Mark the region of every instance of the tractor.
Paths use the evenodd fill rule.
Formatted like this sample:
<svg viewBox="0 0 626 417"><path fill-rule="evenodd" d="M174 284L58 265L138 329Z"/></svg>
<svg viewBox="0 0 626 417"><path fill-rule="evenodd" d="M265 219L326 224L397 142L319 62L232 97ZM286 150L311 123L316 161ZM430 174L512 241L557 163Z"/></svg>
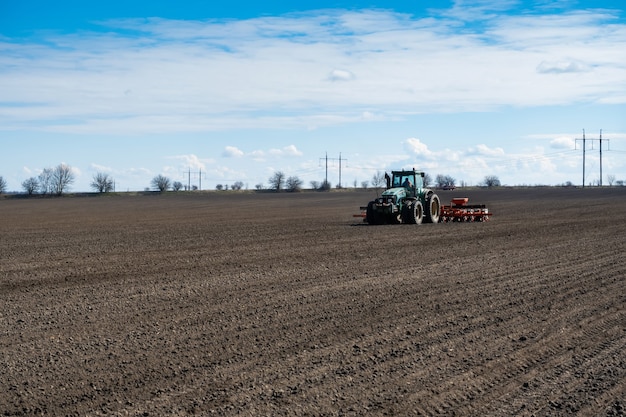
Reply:
<svg viewBox="0 0 626 417"><path fill-rule="evenodd" d="M385 172L386 189L380 196L361 209L364 213L364 222L371 224L396 224L403 223L407 224L438 223L440 220L441 206L439 197L432 190L425 188L423 182L424 172L413 170L392 171L391 177Z"/></svg>

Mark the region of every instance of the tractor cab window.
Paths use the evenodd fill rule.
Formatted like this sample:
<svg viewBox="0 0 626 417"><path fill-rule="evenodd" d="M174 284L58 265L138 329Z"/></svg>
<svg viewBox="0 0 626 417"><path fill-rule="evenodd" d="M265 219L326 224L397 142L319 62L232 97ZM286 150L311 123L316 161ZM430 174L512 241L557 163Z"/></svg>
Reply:
<svg viewBox="0 0 626 417"><path fill-rule="evenodd" d="M419 172L415 176L412 172L405 175L401 172L394 172L392 180L391 185L394 188L400 187L421 189L423 186L423 179Z"/></svg>
<svg viewBox="0 0 626 417"><path fill-rule="evenodd" d="M414 181L414 177L411 175L404 176L400 175L396 175L393 179L393 187L403 187L407 188L415 186Z"/></svg>

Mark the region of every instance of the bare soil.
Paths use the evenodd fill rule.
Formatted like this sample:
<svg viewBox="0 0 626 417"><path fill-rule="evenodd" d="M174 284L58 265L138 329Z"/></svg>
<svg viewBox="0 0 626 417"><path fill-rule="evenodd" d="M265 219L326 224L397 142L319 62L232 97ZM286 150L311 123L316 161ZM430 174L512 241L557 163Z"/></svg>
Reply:
<svg viewBox="0 0 626 417"><path fill-rule="evenodd" d="M494 214L490 222L368 226L351 217L375 195L373 191L286 194L215 193L15 199L0 199L0 415L137 416L175 415L310 416L414 415L485 416L625 416L626 408L626 188L582 189L529 188L438 192L444 203L453 197L469 197L471 203L486 203Z"/></svg>

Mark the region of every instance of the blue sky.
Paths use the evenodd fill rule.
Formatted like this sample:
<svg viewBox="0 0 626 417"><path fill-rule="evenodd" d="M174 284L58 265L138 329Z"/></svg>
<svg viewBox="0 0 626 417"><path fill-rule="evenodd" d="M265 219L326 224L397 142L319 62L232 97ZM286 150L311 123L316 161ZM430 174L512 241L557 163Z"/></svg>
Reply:
<svg viewBox="0 0 626 417"><path fill-rule="evenodd" d="M21 182L63 162L71 165L76 175L73 191L88 191L93 176L100 171L112 175L118 190L144 190L155 175L163 174L178 182L200 184L204 190L241 180L249 189L264 183L277 169L308 183L325 179L325 155L329 157L329 182L338 184L340 154L343 186L370 180L377 171L414 167L435 175L452 175L458 182L476 186L487 175L497 175L504 185L582 183L582 129L589 140L603 137L603 183L608 184L608 176L626 181L626 11L619 1L442 1L158 2L0 1L0 172L12 190L21 190ZM587 141L586 185L599 180L599 142Z"/></svg>

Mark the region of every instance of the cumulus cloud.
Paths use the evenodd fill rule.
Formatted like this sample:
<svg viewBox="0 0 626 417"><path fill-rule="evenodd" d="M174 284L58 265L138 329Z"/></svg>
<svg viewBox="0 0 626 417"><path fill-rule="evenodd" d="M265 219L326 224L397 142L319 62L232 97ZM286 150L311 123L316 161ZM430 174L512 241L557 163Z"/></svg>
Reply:
<svg viewBox="0 0 626 417"><path fill-rule="evenodd" d="M186 168L197 169L206 169L206 164L213 161L210 159L205 159L201 158L194 154L188 154L186 155L178 155L171 158L175 159L180 160L182 167Z"/></svg>
<svg viewBox="0 0 626 417"><path fill-rule="evenodd" d="M471 154L476 155L480 155L494 157L500 157L505 155L505 151L501 147L497 147L491 148L484 144L480 144L473 147L469 148L467 153L471 155Z"/></svg>
<svg viewBox="0 0 626 417"><path fill-rule="evenodd" d="M561 149L574 149L575 147L575 139L571 137L561 136L563 137L558 137L550 141L550 145L552 148Z"/></svg>
<svg viewBox="0 0 626 417"><path fill-rule="evenodd" d="M298 148L294 145L288 145L288 146L278 149L272 149L267 152L271 155L281 157L298 157L303 155L303 153L297 149Z"/></svg>
<svg viewBox="0 0 626 417"><path fill-rule="evenodd" d="M237 148L238 147L230 146L226 146L222 154L224 157L233 158L238 158L244 156L244 152Z"/></svg>
<svg viewBox="0 0 626 417"><path fill-rule="evenodd" d="M70 169L72 173L78 177L80 177L82 174L82 170L79 168L75 166L70 166ZM67 165L69 164L64 164Z"/></svg>
<svg viewBox="0 0 626 417"><path fill-rule="evenodd" d="M405 149L408 153L424 157L432 156L432 152L428 148L428 146L419 139L415 138L410 138L404 141L404 145Z"/></svg>

